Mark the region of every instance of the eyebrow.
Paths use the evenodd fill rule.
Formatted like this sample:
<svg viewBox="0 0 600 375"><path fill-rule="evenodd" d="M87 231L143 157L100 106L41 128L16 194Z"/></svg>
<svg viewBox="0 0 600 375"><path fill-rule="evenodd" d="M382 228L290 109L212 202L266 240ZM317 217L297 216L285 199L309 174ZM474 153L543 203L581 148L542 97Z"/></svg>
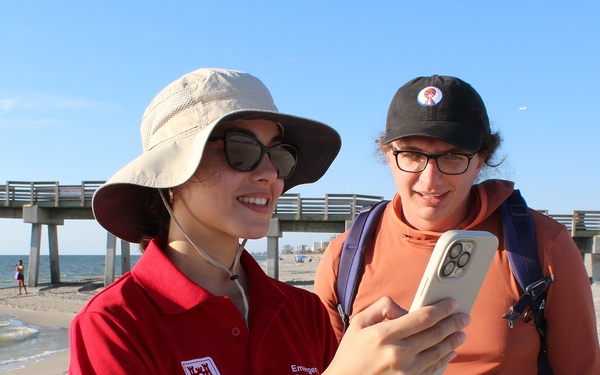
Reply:
<svg viewBox="0 0 600 375"><path fill-rule="evenodd" d="M414 151L418 152L427 153L423 148L415 146L411 144L406 144L401 147L399 145L392 143L392 149L396 151L400 150L403 151ZM451 148L435 154L457 153L470 153L467 151L459 148L451 145L449 145L453 147Z"/></svg>

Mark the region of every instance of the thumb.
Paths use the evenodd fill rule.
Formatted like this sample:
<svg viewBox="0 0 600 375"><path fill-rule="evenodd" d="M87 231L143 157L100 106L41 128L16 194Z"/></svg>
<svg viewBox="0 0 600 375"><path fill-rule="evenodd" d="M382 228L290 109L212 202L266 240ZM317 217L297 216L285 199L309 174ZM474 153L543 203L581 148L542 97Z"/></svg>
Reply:
<svg viewBox="0 0 600 375"><path fill-rule="evenodd" d="M407 314L408 312L402 308L389 297L388 296L384 296L370 306L353 317L349 329L353 328L360 329L374 325L386 320L392 320L398 318Z"/></svg>

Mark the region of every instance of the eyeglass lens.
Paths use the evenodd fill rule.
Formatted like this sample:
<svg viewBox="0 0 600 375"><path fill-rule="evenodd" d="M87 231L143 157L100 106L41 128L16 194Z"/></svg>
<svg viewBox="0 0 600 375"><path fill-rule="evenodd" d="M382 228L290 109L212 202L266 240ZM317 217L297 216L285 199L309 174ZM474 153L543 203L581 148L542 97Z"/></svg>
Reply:
<svg viewBox="0 0 600 375"><path fill-rule="evenodd" d="M297 156L297 151L294 146L287 144L280 144L270 147L265 146L257 139L247 134L232 132L225 133L225 152L228 163L233 169L245 172L255 170L260 163L265 153L269 155L271 162L276 169L278 178L286 178L290 176L296 164Z"/></svg>
<svg viewBox="0 0 600 375"><path fill-rule="evenodd" d="M397 165L400 169L407 172L420 172L425 169L429 160L432 159L436 160L437 167L443 174L461 174L466 171L470 163L471 155L467 154L451 153L435 155L431 155L419 152L411 151L400 151L398 150L393 152L396 156Z"/></svg>

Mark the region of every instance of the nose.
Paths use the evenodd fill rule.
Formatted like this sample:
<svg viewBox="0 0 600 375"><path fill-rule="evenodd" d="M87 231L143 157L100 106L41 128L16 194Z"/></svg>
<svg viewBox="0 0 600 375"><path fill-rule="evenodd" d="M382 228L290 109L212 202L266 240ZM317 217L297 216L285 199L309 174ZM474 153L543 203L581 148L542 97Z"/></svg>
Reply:
<svg viewBox="0 0 600 375"><path fill-rule="evenodd" d="M256 169L252 172L256 179L271 182L276 181L278 173L271 160L269 154L265 153L263 156L261 161Z"/></svg>
<svg viewBox="0 0 600 375"><path fill-rule="evenodd" d="M437 166L437 161L433 159L429 159L427 164L424 169L420 174L420 180L424 182L434 183L435 182L442 177L443 173L439 169Z"/></svg>

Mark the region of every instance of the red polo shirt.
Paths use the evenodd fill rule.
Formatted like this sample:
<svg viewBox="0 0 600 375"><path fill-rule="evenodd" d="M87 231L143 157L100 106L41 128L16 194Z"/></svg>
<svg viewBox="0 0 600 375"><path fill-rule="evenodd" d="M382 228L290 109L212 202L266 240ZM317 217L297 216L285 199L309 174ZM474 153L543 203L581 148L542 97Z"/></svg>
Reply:
<svg viewBox="0 0 600 375"><path fill-rule="evenodd" d="M249 253L245 252L240 260L249 277L249 331L239 311L228 297L216 296L191 281L173 265L153 241L130 273L125 274L104 290L93 297L72 322L70 333L71 353L69 374L201 374L206 375L245 374L310 375L322 373L333 357L338 344L327 313L316 295L273 279L266 275Z"/></svg>

